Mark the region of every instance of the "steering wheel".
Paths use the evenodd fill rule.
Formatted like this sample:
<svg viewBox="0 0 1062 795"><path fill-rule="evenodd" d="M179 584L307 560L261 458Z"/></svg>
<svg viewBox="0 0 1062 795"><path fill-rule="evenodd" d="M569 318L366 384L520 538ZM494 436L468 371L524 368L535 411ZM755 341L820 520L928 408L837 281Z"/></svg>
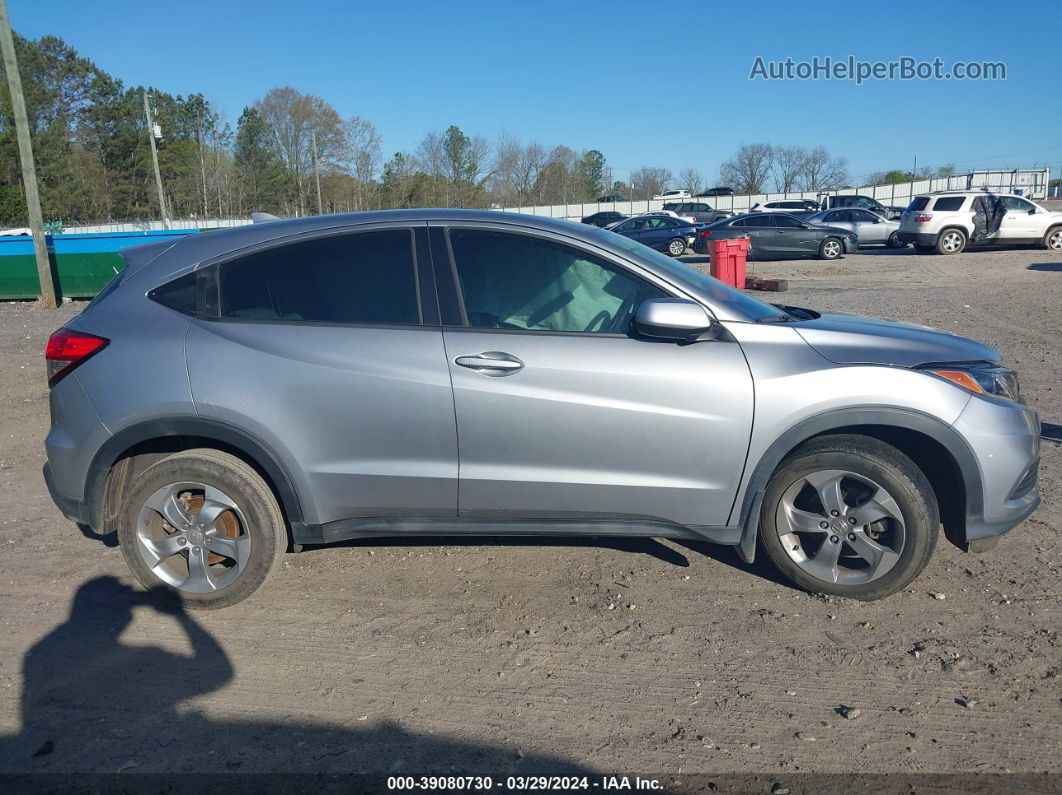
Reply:
<svg viewBox="0 0 1062 795"><path fill-rule="evenodd" d="M602 310L594 316L584 329L584 332L590 332L595 330L595 326L599 326L602 330L608 322L613 318L606 310Z"/></svg>

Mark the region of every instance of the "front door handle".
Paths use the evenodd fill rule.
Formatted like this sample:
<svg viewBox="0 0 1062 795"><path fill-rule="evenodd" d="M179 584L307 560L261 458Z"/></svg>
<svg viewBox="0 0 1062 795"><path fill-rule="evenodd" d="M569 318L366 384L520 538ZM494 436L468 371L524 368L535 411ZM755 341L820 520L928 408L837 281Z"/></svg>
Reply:
<svg viewBox="0 0 1062 795"><path fill-rule="evenodd" d="M489 351L480 354L461 356L454 360L457 365L471 369L484 375L495 377L509 375L522 369L524 365L522 361L507 353L496 351Z"/></svg>

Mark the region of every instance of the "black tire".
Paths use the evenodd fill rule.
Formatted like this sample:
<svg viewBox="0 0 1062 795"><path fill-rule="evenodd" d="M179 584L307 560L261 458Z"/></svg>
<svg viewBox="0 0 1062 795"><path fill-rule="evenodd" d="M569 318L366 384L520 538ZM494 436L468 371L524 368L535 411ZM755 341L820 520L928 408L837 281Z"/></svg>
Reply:
<svg viewBox="0 0 1062 795"><path fill-rule="evenodd" d="M967 236L963 230L955 228L949 228L942 231L938 236L935 247L936 254L948 255L960 253L965 249L967 242Z"/></svg>
<svg viewBox="0 0 1062 795"><path fill-rule="evenodd" d="M118 537L125 560L144 587L150 589L161 587L171 591L189 608L212 609L230 606L250 596L264 584L276 560L287 549L288 537L286 525L274 494L254 468L233 455L210 449L193 449L168 456L145 470L132 484L121 510ZM143 511L151 512L145 503L162 488L186 482L204 484L217 489L234 502L243 521L237 518L235 536L249 540L245 563L225 586L206 593L190 593L165 581L149 566L139 545L137 528ZM191 573L189 546L170 556ZM228 573L220 564L222 556L206 551L206 560L217 559L209 568ZM173 529L172 525L164 525L163 534Z"/></svg>
<svg viewBox="0 0 1062 795"><path fill-rule="evenodd" d="M900 240L898 232L893 232L886 242L886 246L895 249L904 248L908 245Z"/></svg>
<svg viewBox="0 0 1062 795"><path fill-rule="evenodd" d="M825 260L832 260L840 258L844 251L844 245L842 241L835 237L827 237L821 241L818 252L818 258Z"/></svg>
<svg viewBox="0 0 1062 795"><path fill-rule="evenodd" d="M934 253L934 246L915 243L913 246L918 253L925 254Z"/></svg>
<svg viewBox="0 0 1062 795"><path fill-rule="evenodd" d="M816 438L803 445L786 457L779 465L766 488L760 516L759 544L781 573L798 586L809 591L868 601L882 598L909 585L929 562L936 544L940 520L938 506L933 489L921 469L904 453L877 439L859 435L838 434ZM778 532L776 517L782 495L803 477L821 471L835 469L846 470L864 476L881 485L895 501L903 517L904 527L903 547L894 565L878 578L859 584L836 583L812 576L790 557Z"/></svg>
<svg viewBox="0 0 1062 795"><path fill-rule="evenodd" d="M1047 230L1042 241L1044 248L1051 250L1062 250L1062 226L1054 226Z"/></svg>
<svg viewBox="0 0 1062 795"><path fill-rule="evenodd" d="M672 238L667 245L667 253L673 257L678 257L685 253L687 245L686 241L681 238Z"/></svg>

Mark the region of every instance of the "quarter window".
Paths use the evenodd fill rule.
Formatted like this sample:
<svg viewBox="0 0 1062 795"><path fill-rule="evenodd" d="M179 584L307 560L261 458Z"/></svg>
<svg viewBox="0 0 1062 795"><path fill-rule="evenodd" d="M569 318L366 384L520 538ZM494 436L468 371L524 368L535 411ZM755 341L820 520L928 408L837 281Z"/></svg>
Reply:
<svg viewBox="0 0 1062 795"><path fill-rule="evenodd" d="M230 318L380 325L412 325L420 322L411 230L399 229L320 238L285 245L245 256L222 265L220 271L221 316Z"/></svg>
<svg viewBox="0 0 1062 795"><path fill-rule="evenodd" d="M959 196L957 197L942 197L937 199L933 209L936 211L956 211L960 209L965 201L965 197Z"/></svg>
<svg viewBox="0 0 1062 795"><path fill-rule="evenodd" d="M666 296L663 291L628 272L575 248L529 236L489 231L463 229L450 231L450 241L468 323L472 328L610 333L626 333L637 307L648 298Z"/></svg>

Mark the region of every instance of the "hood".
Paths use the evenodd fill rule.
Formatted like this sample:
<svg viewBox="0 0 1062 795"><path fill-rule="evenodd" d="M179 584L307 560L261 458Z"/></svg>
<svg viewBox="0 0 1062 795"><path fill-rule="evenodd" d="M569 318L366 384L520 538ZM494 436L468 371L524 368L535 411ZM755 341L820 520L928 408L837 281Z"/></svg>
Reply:
<svg viewBox="0 0 1062 795"><path fill-rule="evenodd" d="M842 364L880 364L910 367L932 363L959 362L1000 362L1001 357L994 349L977 341L928 327L862 316L839 313L825 313L793 325L795 329L807 343L828 360ZM817 313L802 311L812 315Z"/></svg>

